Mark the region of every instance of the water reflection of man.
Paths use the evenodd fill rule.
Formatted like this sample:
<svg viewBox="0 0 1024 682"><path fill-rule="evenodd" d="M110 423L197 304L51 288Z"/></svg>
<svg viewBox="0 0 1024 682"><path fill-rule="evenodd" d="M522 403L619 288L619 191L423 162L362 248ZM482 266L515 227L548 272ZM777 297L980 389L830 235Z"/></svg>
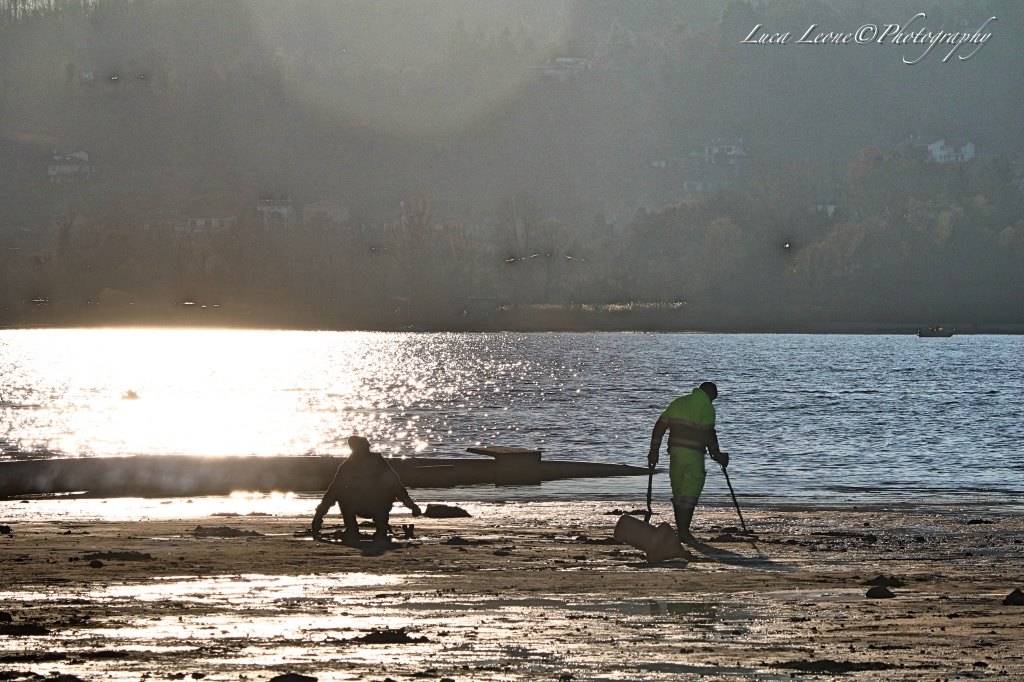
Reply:
<svg viewBox="0 0 1024 682"><path fill-rule="evenodd" d="M338 468L333 480L316 509L312 524L313 537L320 540L323 517L337 501L344 521L344 543L357 545L360 540L357 517L371 518L375 526L374 541L386 541L391 508L396 500L400 501L411 510L414 516L419 516L422 512L409 495L398 474L382 455L371 451L367 439L354 435L347 440L352 453Z"/></svg>
<svg viewBox="0 0 1024 682"><path fill-rule="evenodd" d="M690 526L696 505L704 486L706 475L704 453L709 452L712 458L724 467L728 465L729 459L728 454L720 451L715 426L715 411L712 404L718 395L717 386L711 382L704 382L690 393L673 400L659 418L653 429L648 459L650 467L655 467L659 460L659 452L664 432L669 431L668 447L670 460L670 477L672 492L672 500L679 538L684 541L693 541Z"/></svg>

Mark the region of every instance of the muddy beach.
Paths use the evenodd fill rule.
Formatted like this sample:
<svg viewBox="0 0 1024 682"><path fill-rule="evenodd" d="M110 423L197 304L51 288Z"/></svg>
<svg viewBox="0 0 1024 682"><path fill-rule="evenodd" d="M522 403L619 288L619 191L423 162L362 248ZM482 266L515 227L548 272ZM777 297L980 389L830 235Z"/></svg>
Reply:
<svg viewBox="0 0 1024 682"><path fill-rule="evenodd" d="M414 535L383 551L310 540L307 516L226 514L137 521L32 513L34 502L0 502L0 521L12 530L0 537L0 679L129 680L151 679L266 680L289 673L324 680L477 680L781 679L837 676L853 679L1024 679L1024 608L1007 597L1024 583L1024 521L1009 508L919 506L894 510L753 508L745 513L758 538L753 542L738 535L732 508L701 508L694 528L702 543L688 559L650 566L639 552L610 539L618 510L633 509L629 502L464 504L472 518L416 518ZM399 513L392 519L396 530L413 520ZM668 519L669 509L657 507L654 521Z"/></svg>

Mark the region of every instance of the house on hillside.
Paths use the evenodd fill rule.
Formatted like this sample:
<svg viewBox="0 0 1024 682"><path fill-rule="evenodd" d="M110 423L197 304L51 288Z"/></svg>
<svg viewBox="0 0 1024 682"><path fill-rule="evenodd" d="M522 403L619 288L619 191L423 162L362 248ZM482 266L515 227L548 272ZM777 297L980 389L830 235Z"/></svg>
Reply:
<svg viewBox="0 0 1024 682"><path fill-rule="evenodd" d="M295 223L296 212L291 197L287 195L260 195L257 200L256 210L262 225L266 228L274 226L288 227Z"/></svg>
<svg viewBox="0 0 1024 682"><path fill-rule="evenodd" d="M969 162L976 157L976 146L972 142L964 140L948 140L944 138L935 141L927 145L928 161L939 164L956 164Z"/></svg>
<svg viewBox="0 0 1024 682"><path fill-rule="evenodd" d="M734 177L739 175L746 156L745 150L742 139L730 139L718 138L707 142L704 146L701 156L706 165L722 168L727 168Z"/></svg>
<svg viewBox="0 0 1024 682"><path fill-rule="evenodd" d="M683 198L692 198L696 195L712 193L721 187L713 181L702 177L699 179L689 179L682 182L681 187Z"/></svg>
<svg viewBox="0 0 1024 682"><path fill-rule="evenodd" d="M52 184L80 183L91 180L96 171L95 165L91 164L89 154L84 151L77 151L67 154L53 154L47 168L48 181Z"/></svg>
<svg viewBox="0 0 1024 682"><path fill-rule="evenodd" d="M831 221L835 218L839 205L837 200L833 194L819 194L814 202L811 206L811 211Z"/></svg>
<svg viewBox="0 0 1024 682"><path fill-rule="evenodd" d="M554 57L539 67L539 73L543 78L560 82L566 82L579 76L591 70L593 66L593 62L589 59L577 57Z"/></svg>
<svg viewBox="0 0 1024 682"><path fill-rule="evenodd" d="M306 225L317 222L325 222L329 224L340 224L346 222L349 217L349 210L336 201L328 199L323 199L316 202L304 205L302 209L302 222Z"/></svg>
<svg viewBox="0 0 1024 682"><path fill-rule="evenodd" d="M655 209L681 201L685 201L733 187L743 175L747 155L742 139L715 138L690 151L683 156L665 157L653 160L649 164L645 189L640 202L645 208Z"/></svg>
<svg viewBox="0 0 1024 682"><path fill-rule="evenodd" d="M204 214L199 214L182 217L173 221L174 232L179 235L197 236L203 234L212 234L226 231L237 225L237 216L226 213L211 212Z"/></svg>

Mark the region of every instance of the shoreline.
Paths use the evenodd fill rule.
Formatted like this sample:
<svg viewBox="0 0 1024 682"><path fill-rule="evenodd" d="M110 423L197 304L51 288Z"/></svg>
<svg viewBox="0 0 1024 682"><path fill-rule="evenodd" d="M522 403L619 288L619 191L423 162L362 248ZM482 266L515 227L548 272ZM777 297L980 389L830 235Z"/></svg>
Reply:
<svg viewBox="0 0 1024 682"><path fill-rule="evenodd" d="M736 496L741 508L783 512L854 511L946 511L952 509L987 509L1006 512L1017 511L1024 512L1024 501L1012 492L995 490L985 494L945 491L917 491L913 494L867 493L858 497L819 494L814 491L785 495L771 495L748 491ZM511 505L537 505L575 503L628 505L630 509L644 507L643 495L639 492L633 495L620 491L599 493L574 491L541 492L532 487L473 485L447 488L409 488L414 499L429 502L502 506ZM310 509L314 508L322 493L315 491L268 491L236 490L229 494L203 494L174 496L137 494L114 496L81 492L19 495L0 498L0 522L5 506L33 502L58 504L72 502L108 504L134 500L147 505L171 505L184 510L184 505L203 502L227 506L244 501L252 504L284 499L297 504L307 501ZM733 511L734 507L730 495L719 491L705 491L700 498L700 507ZM654 504L665 503L671 495L667 489L654 491ZM605 479L570 479L559 483L568 484L601 481Z"/></svg>
<svg viewBox="0 0 1024 682"><path fill-rule="evenodd" d="M1004 510L775 510L752 507L744 514L758 538L752 542L736 536L733 509L699 506L694 529L703 542L689 559L648 566L638 551L610 540L616 509L633 509L634 501L466 505L471 519L411 519L403 510L392 524L415 522L416 539L399 541L383 553L309 541L307 515L212 515L159 519L108 521L71 517L56 510L31 520L4 522L6 508L38 503L3 503L0 518L13 532L0 538L0 564L9 569L0 594L15 625L35 625L47 634L0 637L0 671L70 673L84 680L203 676L206 680L267 680L277 673L296 672L325 680L441 678L456 680L578 679L673 679L702 675L754 680L851 673L858 679L913 679L957 676L1002 678L1024 676L1024 607L1001 604L1017 584L1024 555L1024 518ZM894 597L868 600L866 592L880 575ZM654 522L671 519L669 506L658 503ZM338 528L337 514L330 515L326 532Z"/></svg>
<svg viewBox="0 0 1024 682"><path fill-rule="evenodd" d="M47 322L21 321L0 324L0 331L123 329L196 330L400 333L421 334L499 334L503 333L526 334L572 333L593 334L649 333L656 334L790 335L916 336L918 330L930 326L928 322L912 323L852 323L772 325L689 324L606 324L584 325L568 324L560 325L548 324L439 326L427 325L318 325L306 323L289 324L186 319L175 320L139 318L134 320L97 320L85 322ZM1024 336L1024 323L981 323L943 324L956 330L954 336Z"/></svg>

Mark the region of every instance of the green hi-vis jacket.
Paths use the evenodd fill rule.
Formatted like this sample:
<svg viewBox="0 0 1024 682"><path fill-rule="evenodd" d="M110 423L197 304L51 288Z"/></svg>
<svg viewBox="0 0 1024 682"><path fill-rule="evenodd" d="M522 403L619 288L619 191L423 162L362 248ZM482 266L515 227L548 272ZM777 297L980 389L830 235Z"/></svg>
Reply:
<svg viewBox="0 0 1024 682"><path fill-rule="evenodd" d="M674 399L658 419L669 428L669 448L678 447L704 452L709 449L713 454L719 451L715 425L715 411L709 396L697 387L688 395Z"/></svg>

